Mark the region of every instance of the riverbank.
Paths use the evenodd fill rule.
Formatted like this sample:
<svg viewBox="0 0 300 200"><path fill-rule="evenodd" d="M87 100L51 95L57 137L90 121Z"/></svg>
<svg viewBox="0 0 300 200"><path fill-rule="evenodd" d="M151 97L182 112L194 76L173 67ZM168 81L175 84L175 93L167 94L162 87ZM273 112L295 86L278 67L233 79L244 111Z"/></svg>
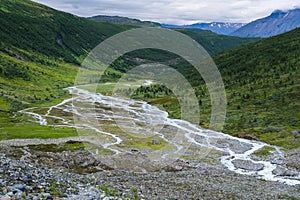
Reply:
<svg viewBox="0 0 300 200"><path fill-rule="evenodd" d="M76 165L84 168L88 168L94 165L100 166L101 160L94 160L95 158L91 153L79 150L71 152L70 151L58 152L51 156L46 157L49 163L41 162L41 158L45 155L40 151L31 151L32 155L26 154L29 148L16 148L8 147L0 149L0 185L2 189L0 195L0 200L9 199L79 199L83 200L88 199L250 199L299 199L300 185L295 186L291 186L277 182L267 181L253 177L244 175L240 175L230 171L220 164L198 163L189 163L192 167L175 171L165 171L141 173L125 171L114 169L107 169L99 168L92 173L75 173L74 168ZM67 158L73 158L72 161L78 164L72 166ZM61 160L62 156L66 160Z"/></svg>

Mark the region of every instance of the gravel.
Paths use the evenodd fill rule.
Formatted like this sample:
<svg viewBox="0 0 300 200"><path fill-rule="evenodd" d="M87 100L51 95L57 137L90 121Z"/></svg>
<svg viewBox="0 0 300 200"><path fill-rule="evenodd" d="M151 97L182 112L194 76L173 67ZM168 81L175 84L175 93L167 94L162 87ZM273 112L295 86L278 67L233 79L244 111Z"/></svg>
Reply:
<svg viewBox="0 0 300 200"><path fill-rule="evenodd" d="M221 164L200 162L193 162L193 164L185 162L174 163L172 170L166 169L153 172L136 172L105 168L101 161L96 159L91 153L83 151L77 151L71 152L67 151L61 152L46 152L30 151L25 148L7 147L0 150L0 200L9 199L70 199L78 200L107 199L219 199L300 199L300 185L290 186L281 183L262 180L249 176L239 175L224 168ZM85 164L78 169L77 167L83 164ZM90 170L81 170L84 168Z"/></svg>
<svg viewBox="0 0 300 200"><path fill-rule="evenodd" d="M286 166L300 171L300 148L296 148L298 149L294 149L287 152L287 158L284 163Z"/></svg>

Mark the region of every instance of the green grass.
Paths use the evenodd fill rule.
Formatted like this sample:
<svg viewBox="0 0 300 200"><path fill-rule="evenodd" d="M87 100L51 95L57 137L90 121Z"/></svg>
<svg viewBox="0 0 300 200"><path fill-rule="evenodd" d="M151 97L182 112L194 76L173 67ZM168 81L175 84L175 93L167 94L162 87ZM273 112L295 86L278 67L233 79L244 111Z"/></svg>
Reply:
<svg viewBox="0 0 300 200"><path fill-rule="evenodd" d="M103 191L107 196L117 197L118 195L117 191L109 184L102 184L104 185L100 185L98 188L98 189Z"/></svg>
<svg viewBox="0 0 300 200"><path fill-rule="evenodd" d="M71 137L78 136L78 133L71 128L54 128L47 126L42 126L38 124L34 123L25 123L23 124L16 124L10 127L1 127L0 132L0 140L14 139L41 138L41 139L56 138Z"/></svg>
<svg viewBox="0 0 300 200"><path fill-rule="evenodd" d="M119 83L114 81L110 79L109 81L105 81L103 84L102 82L98 84L91 84L79 86L78 87L89 91L94 92L100 93L106 95L111 95L114 93L116 94L121 92L118 90L126 90L130 89L134 90L138 86L134 87L136 85L140 85L144 82L143 80L131 81L123 81ZM110 70L115 71L114 69L110 69ZM131 86L128 85L133 85ZM119 71L118 73L120 73Z"/></svg>
<svg viewBox="0 0 300 200"><path fill-rule="evenodd" d="M167 147L168 143L160 138L158 137L151 137L153 138L146 137L148 138L131 137L131 138L124 141L123 143L125 144L126 148L132 148L143 149L160 150L166 147ZM152 140L156 140L160 142L160 144L152 144Z"/></svg>
<svg viewBox="0 0 300 200"><path fill-rule="evenodd" d="M30 145L28 146L30 150L34 151L47 152L54 152L54 153L58 152L69 151L74 152L79 150L86 151L88 150L94 152L97 148L98 150L98 154L101 155L111 155L114 153L109 150L99 147L100 146L94 147L96 146L92 144L87 142L69 141L64 143L58 144L52 144L34 145Z"/></svg>
<svg viewBox="0 0 300 200"><path fill-rule="evenodd" d="M0 111L0 140L13 139L22 138L20 139L33 138L41 138L43 139L52 138L73 137L78 135L77 131L72 128L57 128L59 127L54 128L49 126L42 126L37 123L33 122L29 122L35 120L29 116L17 114L15 117L12 117L11 114L7 113L1 113Z"/></svg>
<svg viewBox="0 0 300 200"><path fill-rule="evenodd" d="M254 152L253 155L258 156L256 157L266 158L272 155L272 152L276 151L275 150L275 148L268 146L264 146L266 147L263 147L260 149Z"/></svg>
<svg viewBox="0 0 300 200"><path fill-rule="evenodd" d="M53 104L67 97L68 97L68 91L61 90L64 88L72 85L78 68L76 66L64 63L57 62L50 60L45 56L40 56L40 63L31 61L22 61L4 51L0 52L0 73L0 84L1 82L0 90L1 96L0 101L3 103L0 108L3 111L17 111L24 108L32 106L40 106ZM19 49L12 48L9 50L15 54L19 54ZM26 56L37 56L37 54L26 52ZM48 64L43 64L42 61L48 62ZM22 73L18 73L20 70Z"/></svg>
<svg viewBox="0 0 300 200"><path fill-rule="evenodd" d="M281 131L281 132L277 132L260 134L256 137L260 139L259 140L269 143L269 144L279 146L284 147L284 150L294 149L295 148L299 148L300 146L300 141L298 137L298 139L294 139L291 134L292 133Z"/></svg>
<svg viewBox="0 0 300 200"><path fill-rule="evenodd" d="M6 100L2 97L0 97L0 110L7 112L8 112L11 106L10 107L10 103L9 105Z"/></svg>

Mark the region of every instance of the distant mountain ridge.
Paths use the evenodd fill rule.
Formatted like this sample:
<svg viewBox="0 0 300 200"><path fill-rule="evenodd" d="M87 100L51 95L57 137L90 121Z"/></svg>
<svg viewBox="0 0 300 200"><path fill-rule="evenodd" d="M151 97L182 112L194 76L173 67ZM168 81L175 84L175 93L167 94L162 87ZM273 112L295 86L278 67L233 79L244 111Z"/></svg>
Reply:
<svg viewBox="0 0 300 200"><path fill-rule="evenodd" d="M188 25L184 25L180 26L178 25L162 24L163 27L168 28L179 28L192 29L196 29L209 30L215 33L219 34L228 35L232 33L240 28L246 24L242 23L232 23L216 22L213 22L209 23L199 23Z"/></svg>
<svg viewBox="0 0 300 200"><path fill-rule="evenodd" d="M96 21L106 22L114 24L125 25L139 26L154 27L159 27L161 26L159 23L150 21L144 21L137 19L127 18L129 17L114 16L98 15L96 16L91 17L87 18Z"/></svg>
<svg viewBox="0 0 300 200"><path fill-rule="evenodd" d="M285 11L277 10L267 17L260 19L254 21L242 27L231 34L232 36L247 37L260 37L264 38L273 36L287 32L292 30L298 27L300 27L300 8L287 11Z"/></svg>

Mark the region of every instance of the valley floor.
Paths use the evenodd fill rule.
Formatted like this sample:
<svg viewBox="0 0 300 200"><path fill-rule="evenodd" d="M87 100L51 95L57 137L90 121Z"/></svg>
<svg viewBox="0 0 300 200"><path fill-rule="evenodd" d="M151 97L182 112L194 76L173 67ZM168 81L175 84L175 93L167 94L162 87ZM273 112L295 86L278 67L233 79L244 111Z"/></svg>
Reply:
<svg viewBox="0 0 300 200"><path fill-rule="evenodd" d="M63 126L82 129L79 135L70 137L46 139L29 138L0 141L0 189L0 199L69 199L273 199L300 199L300 180L299 167L300 149L294 149L284 154L279 148L261 142L242 139L203 129L181 120L173 120L164 115L157 115L166 113L144 102L131 100L128 106L124 100L93 93L77 88L70 88L76 95L52 107L27 109L21 112L31 116L43 126L50 126L54 130ZM140 135L135 135L124 132L116 127L112 121L125 123L127 118L132 115L141 128L154 127L165 121L167 129L161 129L154 135L149 134L139 139ZM162 160L176 149L187 148L183 154L175 156L171 162L163 162L163 166L156 166L152 164L147 156L162 151L161 158ZM97 119L102 120L101 131L90 119L95 119L86 105L90 105L90 101L97 102ZM183 133L179 140L173 140L169 133L178 128ZM78 102L76 110L71 102L75 98ZM206 149L211 149L204 155L197 154ZM134 127L128 126L126 130L135 131ZM177 143L183 140L192 143L186 146L189 143ZM132 113L123 112L125 108ZM75 127L73 120L78 119ZM158 121L156 116L162 116ZM143 133L139 128L138 134ZM109 105L114 106L110 110ZM80 120L79 116L85 120Z"/></svg>

